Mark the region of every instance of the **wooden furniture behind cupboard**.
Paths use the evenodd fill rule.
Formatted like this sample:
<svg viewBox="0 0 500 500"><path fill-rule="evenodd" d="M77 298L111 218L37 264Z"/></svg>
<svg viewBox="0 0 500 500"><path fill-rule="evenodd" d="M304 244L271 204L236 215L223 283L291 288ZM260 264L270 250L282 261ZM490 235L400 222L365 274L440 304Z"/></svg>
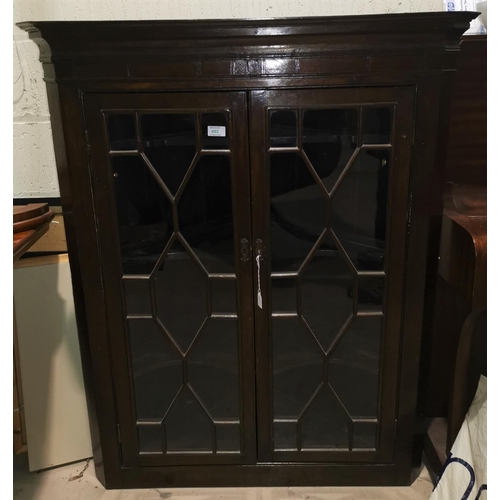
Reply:
<svg viewBox="0 0 500 500"><path fill-rule="evenodd" d="M410 484L419 360L428 252L437 252L428 236L429 225L441 216L444 179L442 141L446 134L450 91L461 37L476 13L446 13L265 20L100 22L37 22L20 24L38 45L45 71L87 387L97 476L108 488L243 485L385 485Z"/></svg>

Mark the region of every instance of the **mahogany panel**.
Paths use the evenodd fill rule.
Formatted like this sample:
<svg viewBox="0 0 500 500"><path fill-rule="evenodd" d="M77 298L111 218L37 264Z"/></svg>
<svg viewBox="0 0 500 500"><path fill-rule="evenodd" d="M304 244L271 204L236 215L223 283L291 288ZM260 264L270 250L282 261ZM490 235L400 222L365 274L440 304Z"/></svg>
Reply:
<svg viewBox="0 0 500 500"><path fill-rule="evenodd" d="M467 35L462 38L457 73L453 89L446 160L446 181L461 184L486 184L487 176L487 35Z"/></svg>

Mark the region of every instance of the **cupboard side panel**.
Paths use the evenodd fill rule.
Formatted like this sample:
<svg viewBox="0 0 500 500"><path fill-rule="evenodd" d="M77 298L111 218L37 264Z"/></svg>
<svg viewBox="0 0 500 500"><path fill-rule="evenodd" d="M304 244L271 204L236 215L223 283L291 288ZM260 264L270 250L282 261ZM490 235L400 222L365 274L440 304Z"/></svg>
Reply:
<svg viewBox="0 0 500 500"><path fill-rule="evenodd" d="M92 202L92 192L88 164L85 129L80 93L76 85L47 82L47 89L58 175L70 263L77 324L89 415L96 476L107 487L118 487L121 483L119 468L120 456L115 414L113 389L107 336L101 275Z"/></svg>

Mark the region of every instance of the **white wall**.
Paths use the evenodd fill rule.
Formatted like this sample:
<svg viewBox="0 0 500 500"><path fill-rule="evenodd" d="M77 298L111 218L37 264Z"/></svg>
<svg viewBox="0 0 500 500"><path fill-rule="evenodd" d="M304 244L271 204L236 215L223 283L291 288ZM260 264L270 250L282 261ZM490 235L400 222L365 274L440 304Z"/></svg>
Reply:
<svg viewBox="0 0 500 500"><path fill-rule="evenodd" d="M444 9L442 0L210 0L14 0L14 21L68 20L181 19L323 16L435 11ZM59 193L52 142L48 109L41 65L38 61L38 49L22 30L15 28L14 39L14 197L58 197Z"/></svg>

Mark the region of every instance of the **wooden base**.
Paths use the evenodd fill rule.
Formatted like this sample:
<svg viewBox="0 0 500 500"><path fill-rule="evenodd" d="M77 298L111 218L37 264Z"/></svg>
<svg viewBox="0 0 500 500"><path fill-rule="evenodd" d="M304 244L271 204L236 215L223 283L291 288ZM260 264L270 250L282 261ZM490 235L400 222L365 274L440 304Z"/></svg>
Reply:
<svg viewBox="0 0 500 500"><path fill-rule="evenodd" d="M256 465L213 466L187 466L124 468L120 470L121 481L106 482L105 487L109 489L131 488L212 487L275 487L308 486L409 486L412 481L411 468L393 464L381 465L346 465L334 464L324 465L297 463L299 464L263 463Z"/></svg>

